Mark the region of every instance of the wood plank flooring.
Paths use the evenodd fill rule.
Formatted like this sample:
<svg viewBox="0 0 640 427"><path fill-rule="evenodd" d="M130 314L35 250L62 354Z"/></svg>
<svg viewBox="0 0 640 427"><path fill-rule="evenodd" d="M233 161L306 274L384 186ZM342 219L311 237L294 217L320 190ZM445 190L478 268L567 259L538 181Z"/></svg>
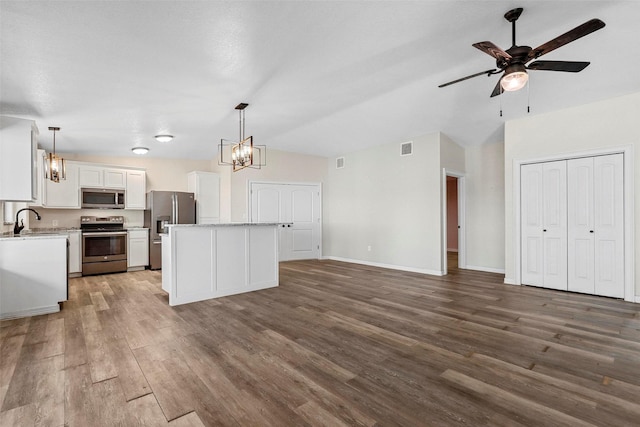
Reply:
<svg viewBox="0 0 640 427"><path fill-rule="evenodd" d="M640 305L611 299L503 284L501 275L456 269L452 258L448 277L436 277L331 261L301 261L280 263L280 287L172 308L160 285L161 273L146 271L71 279L70 298L60 313L0 322L0 426L306 426L457 426L581 426L585 425L616 426L638 425L640 418Z"/></svg>

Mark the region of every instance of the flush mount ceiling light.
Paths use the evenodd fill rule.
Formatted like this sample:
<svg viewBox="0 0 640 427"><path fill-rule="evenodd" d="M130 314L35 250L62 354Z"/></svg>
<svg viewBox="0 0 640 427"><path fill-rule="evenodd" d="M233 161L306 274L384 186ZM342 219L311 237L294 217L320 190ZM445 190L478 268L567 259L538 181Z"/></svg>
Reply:
<svg viewBox="0 0 640 427"><path fill-rule="evenodd" d="M145 147L135 147L131 149L133 153L139 155L143 155L148 153L149 149Z"/></svg>
<svg viewBox="0 0 640 427"><path fill-rule="evenodd" d="M165 143L169 142L174 138L173 135L165 134L159 134L161 135L157 135L154 137L158 142Z"/></svg>
<svg viewBox="0 0 640 427"><path fill-rule="evenodd" d="M53 152L48 154L46 163L45 178L57 183L61 180L60 179L66 180L66 167L64 159L57 155L56 154L56 143L55 141L56 131L60 131L60 127L48 127L49 131L53 131Z"/></svg>
<svg viewBox="0 0 640 427"><path fill-rule="evenodd" d="M263 165L266 166L266 146L253 144L253 136L245 137L245 115L244 111L248 104L246 103L240 103L235 108L239 113L239 138L238 142L221 139L219 149L218 164L232 166L234 172L238 171L245 168L261 169Z"/></svg>

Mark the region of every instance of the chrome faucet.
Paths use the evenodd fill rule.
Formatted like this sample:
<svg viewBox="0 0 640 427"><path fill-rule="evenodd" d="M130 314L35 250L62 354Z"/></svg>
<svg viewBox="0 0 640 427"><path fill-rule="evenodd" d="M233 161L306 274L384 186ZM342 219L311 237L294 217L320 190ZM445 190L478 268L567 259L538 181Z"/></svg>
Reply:
<svg viewBox="0 0 640 427"><path fill-rule="evenodd" d="M18 216L21 212L26 210L34 212L37 220L41 220L41 216L38 212L31 208L25 208L18 210L16 213L16 218L14 226L14 235L19 235L22 230L23 228L24 230L24 218L19 226L18 222Z"/></svg>

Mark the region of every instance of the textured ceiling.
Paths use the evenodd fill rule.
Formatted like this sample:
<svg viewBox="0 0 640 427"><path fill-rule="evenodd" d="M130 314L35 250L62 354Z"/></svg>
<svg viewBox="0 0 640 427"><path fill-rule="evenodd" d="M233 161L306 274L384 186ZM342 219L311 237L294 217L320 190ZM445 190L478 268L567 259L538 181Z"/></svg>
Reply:
<svg viewBox="0 0 640 427"><path fill-rule="evenodd" d="M152 149L148 156L209 159L215 156L220 138L238 139L237 103L246 102L246 134L271 148L331 157L379 144L402 141L440 130L465 147L502 140L504 120L525 116L529 97L532 115L639 91L638 69L640 65L640 1L352 1L214 2L194 1L0 1L0 113L37 120L41 144L49 150L52 138L47 126L61 126L56 138L58 151L101 155L132 156L130 149L138 144ZM526 9L518 22L518 44L535 47L596 16L604 21L607 27L544 56L547 60L591 60L591 65L580 74L532 71L530 90L488 98L499 76L482 76L440 90L436 85L495 66L494 60L470 45L487 39L506 50L511 44L511 26L502 16L514 6ZM152 137L162 132L176 135L172 144L158 144Z"/></svg>

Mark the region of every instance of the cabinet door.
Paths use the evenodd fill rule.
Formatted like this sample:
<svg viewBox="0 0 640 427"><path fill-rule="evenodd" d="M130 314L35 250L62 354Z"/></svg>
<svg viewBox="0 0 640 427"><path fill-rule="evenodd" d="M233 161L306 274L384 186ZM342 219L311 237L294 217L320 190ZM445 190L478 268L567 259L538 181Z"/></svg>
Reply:
<svg viewBox="0 0 640 427"><path fill-rule="evenodd" d="M79 170L77 162L66 162L66 180L61 180L57 183L45 179L46 205L47 208L80 208L79 186L78 175Z"/></svg>
<svg viewBox="0 0 640 427"><path fill-rule="evenodd" d="M69 234L69 273L79 273L82 271L81 254L81 231L70 231Z"/></svg>
<svg viewBox="0 0 640 427"><path fill-rule="evenodd" d="M143 171L127 171L126 174L125 209L145 210L146 205L146 173Z"/></svg>
<svg viewBox="0 0 640 427"><path fill-rule="evenodd" d="M105 187L104 186L104 179L103 168L101 167L84 165L80 165L78 173L79 175L78 179L80 187L101 188Z"/></svg>
<svg viewBox="0 0 640 427"><path fill-rule="evenodd" d="M204 223L206 217L208 222L212 219L219 218L219 175L212 173L207 173L203 174L196 174L197 186L196 200L198 223Z"/></svg>
<svg viewBox="0 0 640 427"><path fill-rule="evenodd" d="M133 267L148 266L148 239L144 238L129 238L128 257L128 267Z"/></svg>
<svg viewBox="0 0 640 427"><path fill-rule="evenodd" d="M104 187L110 189L125 189L126 185L127 171L118 169L104 169Z"/></svg>
<svg viewBox="0 0 640 427"><path fill-rule="evenodd" d="M34 121L0 116L0 200L32 202L36 197L35 189L36 177L36 163L37 129Z"/></svg>

